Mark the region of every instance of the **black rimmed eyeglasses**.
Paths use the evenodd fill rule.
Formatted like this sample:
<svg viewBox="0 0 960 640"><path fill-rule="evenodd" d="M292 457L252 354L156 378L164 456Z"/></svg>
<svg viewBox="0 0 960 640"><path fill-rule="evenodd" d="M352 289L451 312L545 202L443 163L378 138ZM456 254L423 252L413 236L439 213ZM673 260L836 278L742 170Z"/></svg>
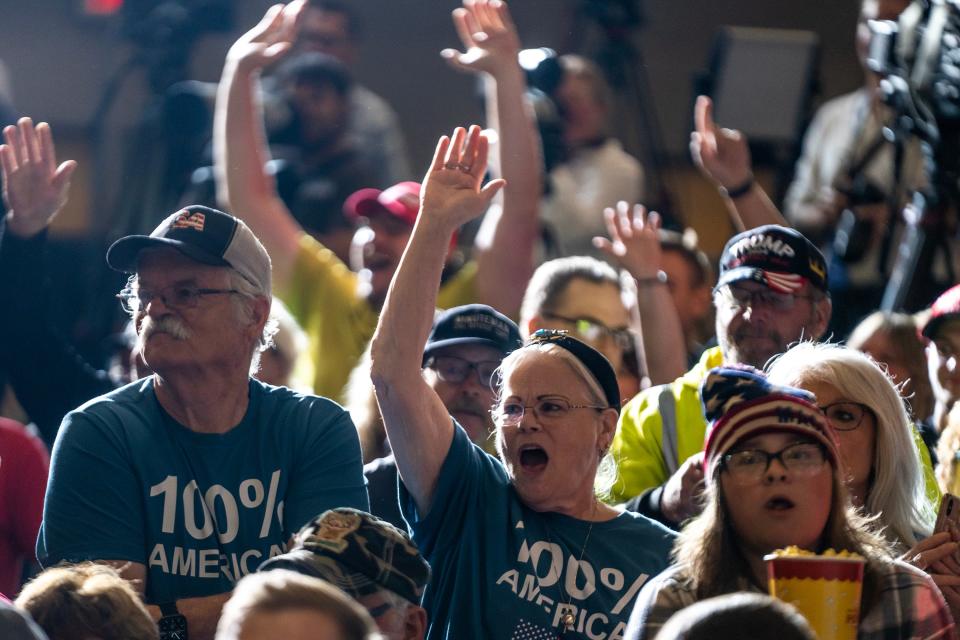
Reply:
<svg viewBox="0 0 960 640"><path fill-rule="evenodd" d="M841 431L852 431L860 427L865 415L874 415L873 411L866 404L850 401L841 401L819 407L836 430Z"/></svg>

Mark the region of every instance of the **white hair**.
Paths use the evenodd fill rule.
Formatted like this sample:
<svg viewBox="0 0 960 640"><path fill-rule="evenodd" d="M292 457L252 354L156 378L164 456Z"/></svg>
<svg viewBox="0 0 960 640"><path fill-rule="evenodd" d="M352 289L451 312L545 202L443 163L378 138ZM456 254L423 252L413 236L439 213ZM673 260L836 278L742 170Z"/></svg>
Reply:
<svg viewBox="0 0 960 640"><path fill-rule="evenodd" d="M238 272L232 269L227 269L230 281L229 288L236 290L238 294L233 300L233 305L237 313L237 318L243 323L249 323L253 321L253 309L250 302L258 298L265 298L272 301L269 291L265 292L251 283ZM260 339L253 346L249 373L252 377L259 371L261 354L274 345L274 337L279 329L279 321L272 312L264 326Z"/></svg>
<svg viewBox="0 0 960 640"><path fill-rule="evenodd" d="M840 394L868 406L876 419L875 449L872 464L872 479L864 507L865 514L878 516L888 540L905 549L915 545L919 536L924 538L931 533L934 514L925 492L924 474L912 432L913 428L902 398L893 383L873 359L859 351L836 344L805 341L793 346L768 366L768 376L771 382L802 387L805 383L818 382L835 387Z"/></svg>

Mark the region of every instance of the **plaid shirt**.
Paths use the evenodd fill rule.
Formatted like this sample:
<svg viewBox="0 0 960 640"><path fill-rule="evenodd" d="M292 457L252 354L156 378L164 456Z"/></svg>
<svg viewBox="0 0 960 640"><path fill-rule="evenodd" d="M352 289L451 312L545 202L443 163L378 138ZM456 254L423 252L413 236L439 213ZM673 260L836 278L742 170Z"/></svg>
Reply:
<svg viewBox="0 0 960 640"><path fill-rule="evenodd" d="M888 562L879 580L879 597L876 603L861 619L857 636L858 640L927 640L957 638L954 623L942 595L929 576L917 569L900 561ZM667 620L677 611L696 602L695 594L679 575L678 567L674 566L647 583L638 596L626 635L629 640L653 640ZM759 591L753 584L744 579L741 585L744 591Z"/></svg>

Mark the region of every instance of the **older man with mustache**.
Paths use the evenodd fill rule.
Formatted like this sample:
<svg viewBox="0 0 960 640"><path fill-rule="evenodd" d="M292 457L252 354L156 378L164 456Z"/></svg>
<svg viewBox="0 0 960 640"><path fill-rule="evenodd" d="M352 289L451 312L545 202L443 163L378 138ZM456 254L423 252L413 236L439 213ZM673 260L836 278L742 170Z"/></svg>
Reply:
<svg viewBox="0 0 960 640"><path fill-rule="evenodd" d="M222 606L236 582L268 558L284 552L291 535L320 512L342 506L368 509L357 433L347 412L329 400L263 384L251 377L275 330L268 321L271 296L271 262L263 246L243 222L221 211L191 205L167 217L149 236L125 236L111 246L106 257L111 268L133 274L119 297L136 324L138 354L154 374L86 403L65 417L54 447L43 522L36 550L43 566L89 560L112 564L141 590L160 626L162 638L212 638Z"/></svg>

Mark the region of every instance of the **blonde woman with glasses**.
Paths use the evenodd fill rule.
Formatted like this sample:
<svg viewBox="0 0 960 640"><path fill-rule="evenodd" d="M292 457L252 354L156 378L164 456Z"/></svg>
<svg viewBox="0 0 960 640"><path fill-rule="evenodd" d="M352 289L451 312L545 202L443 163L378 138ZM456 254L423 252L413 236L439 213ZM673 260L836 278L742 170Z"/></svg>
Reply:
<svg viewBox="0 0 960 640"><path fill-rule="evenodd" d="M938 584L955 614L960 612L960 567L956 560L958 545L948 532L931 535L939 494L926 449L912 425L903 400L891 380L870 357L856 350L834 344L802 342L789 349L767 367L771 383L795 386L815 394L818 405L836 431L843 476L854 507L875 521L896 553L908 562L929 573Z"/></svg>

